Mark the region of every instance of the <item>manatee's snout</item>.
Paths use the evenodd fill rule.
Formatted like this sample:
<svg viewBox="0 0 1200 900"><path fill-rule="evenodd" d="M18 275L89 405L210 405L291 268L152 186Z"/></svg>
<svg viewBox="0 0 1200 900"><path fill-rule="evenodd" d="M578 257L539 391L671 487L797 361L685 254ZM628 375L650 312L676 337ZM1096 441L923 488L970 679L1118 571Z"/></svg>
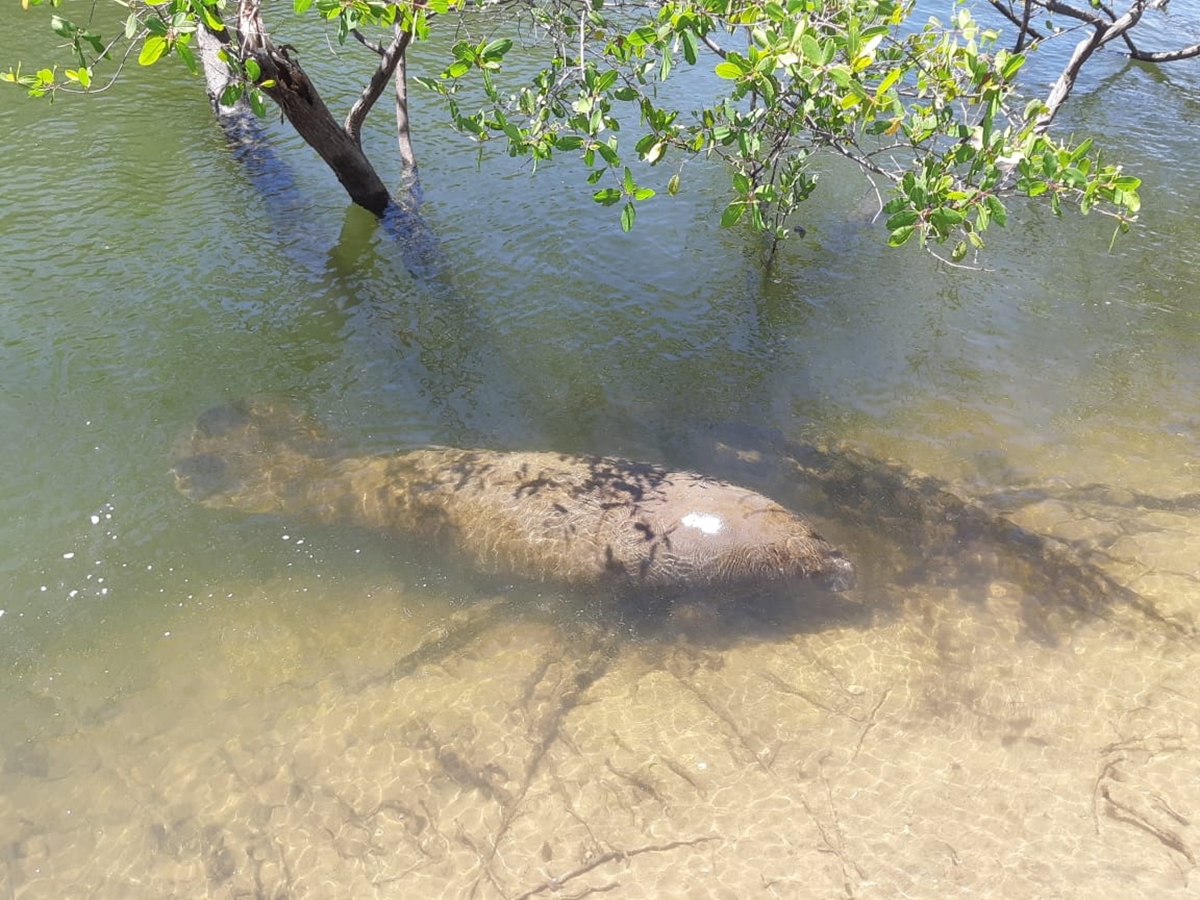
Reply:
<svg viewBox="0 0 1200 900"><path fill-rule="evenodd" d="M853 588L856 583L856 571L853 563L838 551L834 551L829 557L830 569L823 577L821 583L827 589L834 592L842 592Z"/></svg>
<svg viewBox="0 0 1200 900"><path fill-rule="evenodd" d="M193 500L201 501L228 488L229 477L226 464L220 456L214 453L201 453L177 461L172 469L177 489Z"/></svg>

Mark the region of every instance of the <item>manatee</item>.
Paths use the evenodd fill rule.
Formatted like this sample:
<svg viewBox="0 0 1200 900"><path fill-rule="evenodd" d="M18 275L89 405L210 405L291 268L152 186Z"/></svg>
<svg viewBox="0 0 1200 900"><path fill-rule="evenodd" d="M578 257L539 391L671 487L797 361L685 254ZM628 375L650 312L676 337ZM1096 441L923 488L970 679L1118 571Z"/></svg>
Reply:
<svg viewBox="0 0 1200 900"><path fill-rule="evenodd" d="M580 586L610 587L619 592L754 589L777 585L813 584L838 592L854 586L854 565L802 518L759 493L697 473L612 457L432 447L385 455L354 456L340 452L315 421L269 400L255 400L207 411L176 444L175 481L182 493L206 506L294 517L323 523L344 522L381 530L454 553L480 573Z"/></svg>

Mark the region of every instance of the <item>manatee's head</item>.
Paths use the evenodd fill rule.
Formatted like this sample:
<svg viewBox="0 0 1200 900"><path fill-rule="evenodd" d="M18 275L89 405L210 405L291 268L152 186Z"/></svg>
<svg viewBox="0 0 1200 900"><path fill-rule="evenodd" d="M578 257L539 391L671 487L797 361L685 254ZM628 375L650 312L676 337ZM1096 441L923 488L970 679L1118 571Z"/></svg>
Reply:
<svg viewBox="0 0 1200 900"><path fill-rule="evenodd" d="M332 453L332 443L313 419L274 399L261 397L215 407L205 412L182 434L173 447L174 464L172 469L177 489L191 499L213 508L237 508L249 512L272 512L283 508L286 493L296 482L300 474L307 474L314 467L313 460L326 458Z"/></svg>
<svg viewBox="0 0 1200 900"><path fill-rule="evenodd" d="M228 467L220 455L208 452L195 454L177 460L171 470L178 490L192 500L203 502L230 489L231 485Z"/></svg>

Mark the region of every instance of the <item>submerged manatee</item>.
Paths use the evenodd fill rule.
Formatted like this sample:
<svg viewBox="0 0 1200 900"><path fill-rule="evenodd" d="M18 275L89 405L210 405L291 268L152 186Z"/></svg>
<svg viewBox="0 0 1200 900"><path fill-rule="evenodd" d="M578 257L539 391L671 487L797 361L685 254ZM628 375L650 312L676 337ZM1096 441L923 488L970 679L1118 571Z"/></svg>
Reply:
<svg viewBox="0 0 1200 900"><path fill-rule="evenodd" d="M620 459L541 452L505 452L432 447L399 454L355 457L339 454L312 421L267 400L209 410L177 444L174 474L179 490L207 506L300 517L319 522L342 521L399 534L455 552L482 573L559 582L574 586L607 585L619 590L656 589L754 588L781 583L812 582L837 592L854 586L854 568L848 559L824 540L807 521L758 493L703 475Z"/></svg>

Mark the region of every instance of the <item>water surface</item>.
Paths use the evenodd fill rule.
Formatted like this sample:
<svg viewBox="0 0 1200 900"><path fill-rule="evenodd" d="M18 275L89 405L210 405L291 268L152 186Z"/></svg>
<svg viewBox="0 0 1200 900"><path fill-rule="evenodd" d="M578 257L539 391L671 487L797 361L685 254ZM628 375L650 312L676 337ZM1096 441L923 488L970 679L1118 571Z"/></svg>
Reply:
<svg viewBox="0 0 1200 900"><path fill-rule="evenodd" d="M600 893L622 897L1190 897L1195 890L1200 769L1196 638L1200 401L1196 156L1200 80L1192 63L1161 73L1104 59L1061 124L1099 132L1110 154L1145 179L1143 224L1106 253L1111 223L1017 208L975 270L949 269L919 250L887 251L863 184L833 164L795 239L767 273L754 237L716 227L721 172L702 172L680 198L644 207L630 236L592 203L567 165L531 174L505 157L484 156L434 126L418 132L430 223L449 264L433 277L414 277L401 251L282 127L269 127L291 180L252 181L212 122L197 80L132 72L129 86L86 102L33 103L0 93L5 134L0 395L7 464L0 468L0 679L0 897L532 897ZM546 585L489 585L379 535L189 506L168 477L172 441L207 407L265 392L319 415L357 453L379 453L429 443L615 453L722 474L818 515L823 528L859 561L863 585L846 598L807 597L799 610L740 603L657 619ZM936 475L954 496L1058 541L1027 552L1022 532L938 542L891 508L864 518L821 491L798 448L816 442ZM8 12L0 59L50 46L34 16ZM367 137L373 157L390 166L386 113ZM1101 575L1138 595L1104 594Z"/></svg>

